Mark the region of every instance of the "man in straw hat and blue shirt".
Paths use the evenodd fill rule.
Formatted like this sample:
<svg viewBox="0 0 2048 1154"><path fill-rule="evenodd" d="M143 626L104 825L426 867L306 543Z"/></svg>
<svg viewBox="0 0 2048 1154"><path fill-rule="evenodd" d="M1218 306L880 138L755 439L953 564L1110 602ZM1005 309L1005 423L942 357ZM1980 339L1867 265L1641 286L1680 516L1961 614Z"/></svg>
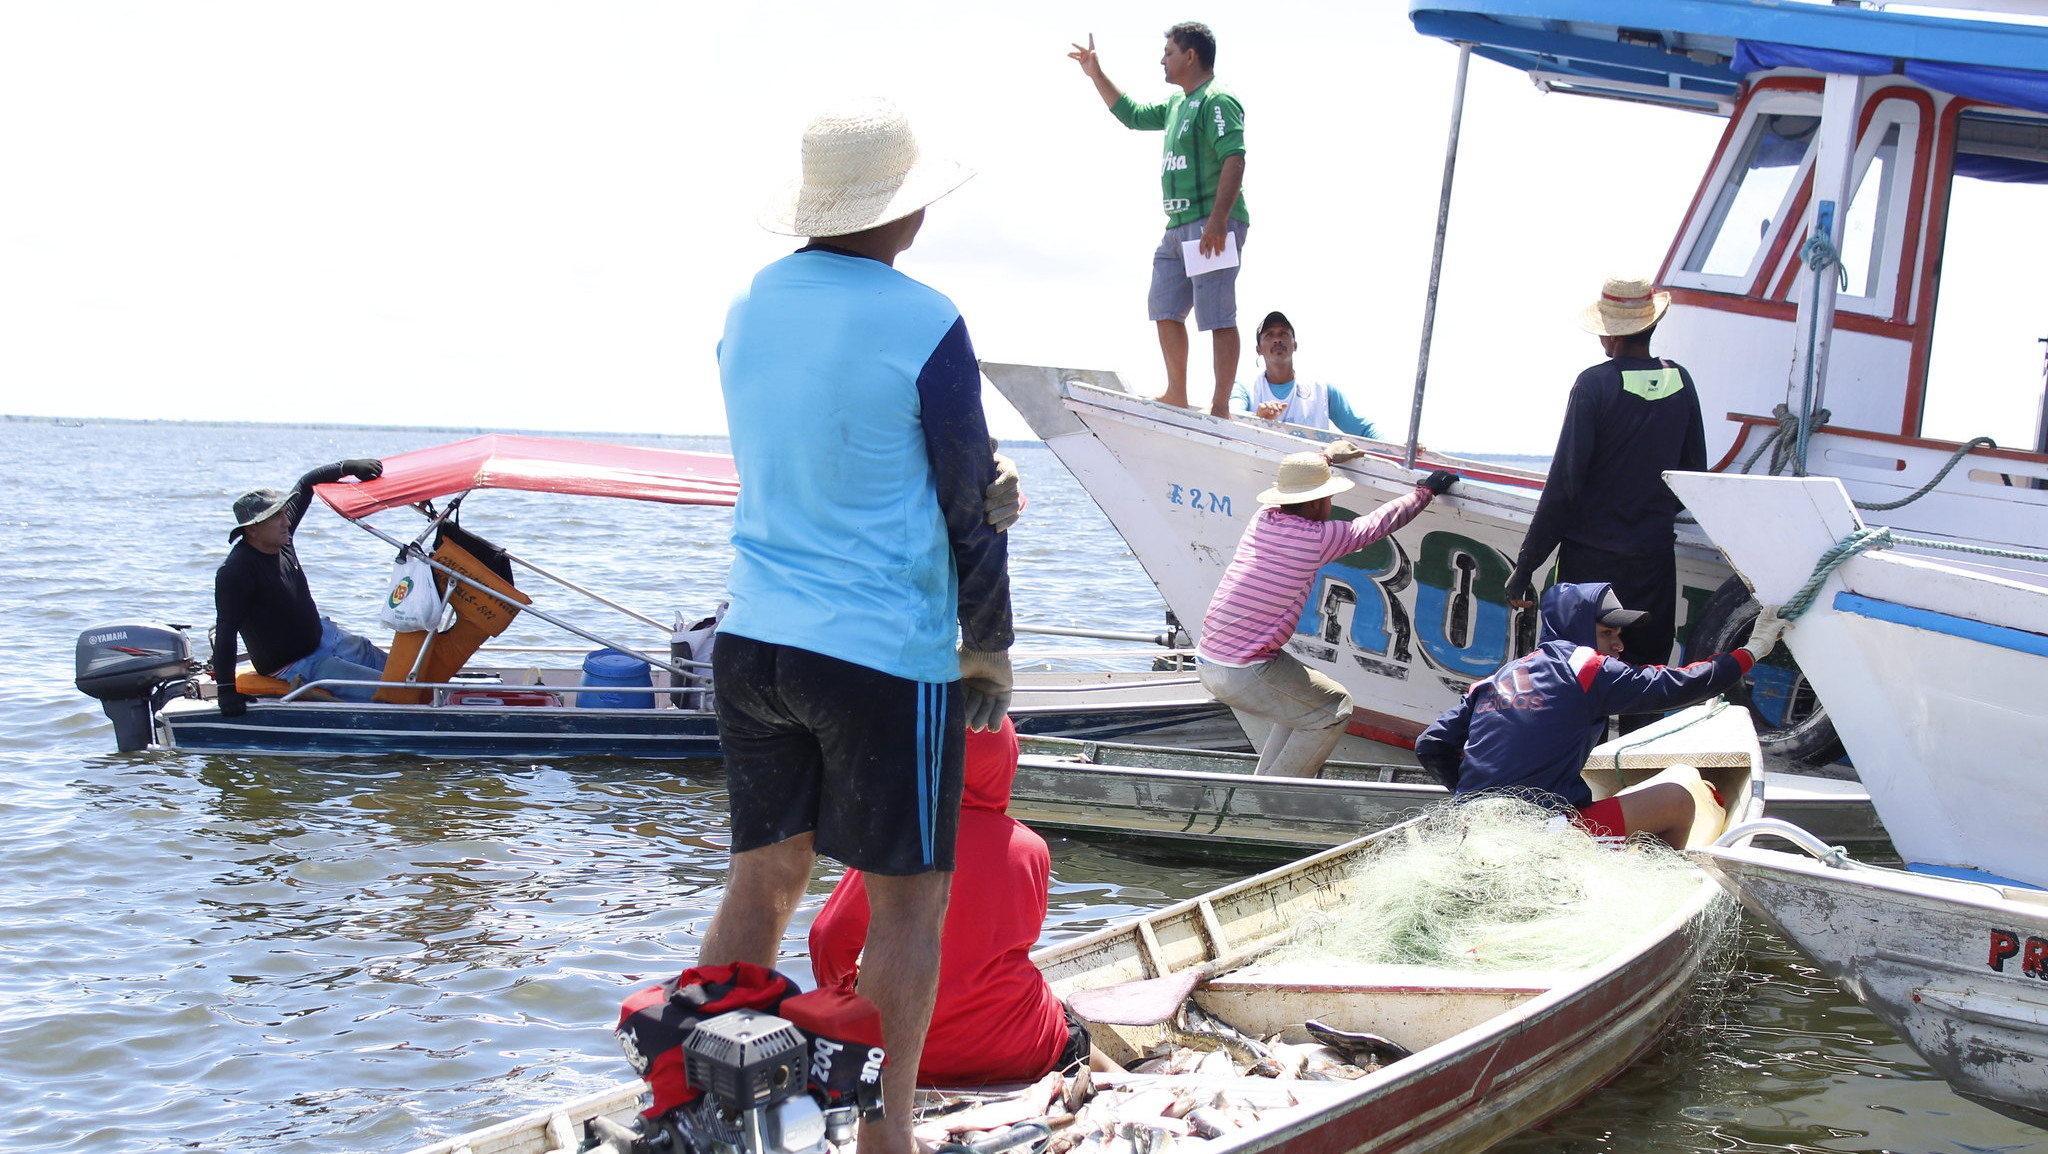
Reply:
<svg viewBox="0 0 2048 1154"><path fill-rule="evenodd" d="M947 297L893 269L920 229L925 209L973 175L957 163L923 157L904 115L886 100L855 100L813 119L803 134L801 180L762 217L769 231L809 238L802 248L762 269L731 307L717 354L740 490L732 530L731 607L722 621L713 670L730 795L732 862L725 894L704 940L700 965L748 962L769 967L821 854L864 872L873 918L858 990L879 1008L887 1056L883 1120L862 1125L862 1154L912 1154L911 1097L938 981L940 940L961 798L965 728L998 729L1009 705L1012 631L1006 545L995 506L1006 504L981 409L979 368L962 317Z"/></svg>
<svg viewBox="0 0 2048 1154"><path fill-rule="evenodd" d="M1625 660L1637 665L1666 663L1672 659L1676 614L1675 519L1682 506L1661 477L1666 470L1703 470L1706 466L1703 422L1696 389L1684 367L1650 355L1651 338L1671 299L1645 279L1611 278L1580 316L1580 326L1597 337L1609 359L1582 372L1574 383L1544 489L1505 593L1511 604L1520 609L1535 605L1534 578L1555 549L1560 582L1607 582L1622 602L1645 615L1625 631Z"/></svg>
<svg viewBox="0 0 2048 1154"><path fill-rule="evenodd" d="M1255 772L1273 776L1313 777L1319 774L1352 717L1352 699L1332 677L1307 667L1284 649L1300 620L1316 576L1322 565L1380 540L1405 525L1455 482L1455 474L1439 470L1362 518L1333 520L1333 497L1354 487L1352 480L1332 473L1331 464L1360 458L1364 452L1340 440L1321 452L1293 453L1282 460L1275 485L1257 496L1262 508L1247 527L1205 614L1198 646L1201 684L1217 699L1250 716L1272 723Z"/></svg>

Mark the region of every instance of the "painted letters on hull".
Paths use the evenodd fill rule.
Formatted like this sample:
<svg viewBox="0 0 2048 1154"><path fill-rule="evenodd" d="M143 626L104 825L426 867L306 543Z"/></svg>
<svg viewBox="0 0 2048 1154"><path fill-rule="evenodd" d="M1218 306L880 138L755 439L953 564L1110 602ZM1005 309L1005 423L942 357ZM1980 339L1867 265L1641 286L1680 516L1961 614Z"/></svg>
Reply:
<svg viewBox="0 0 2048 1154"><path fill-rule="evenodd" d="M1467 478L1395 535L1325 565L1314 583L1288 649L1305 663L1336 678L1355 698L1353 734L1406 746L1469 685L1536 644L1536 611L1511 609L1504 592L1539 490L1498 471L1499 483ZM1280 430L1217 424L1124 395L1074 382L1063 397L1072 432L1046 438L1126 538L1177 616L1192 629L1198 624L1281 457L1316 444ZM1351 519L1409 491L1421 475L1386 457L1370 456L1339 468L1357 487L1337 497L1335 517ZM1679 554L1679 637L1730 573L1718 553L1696 535L1681 539ZM987 366L1000 385L1012 367ZM1483 477L1490 467L1470 462Z"/></svg>

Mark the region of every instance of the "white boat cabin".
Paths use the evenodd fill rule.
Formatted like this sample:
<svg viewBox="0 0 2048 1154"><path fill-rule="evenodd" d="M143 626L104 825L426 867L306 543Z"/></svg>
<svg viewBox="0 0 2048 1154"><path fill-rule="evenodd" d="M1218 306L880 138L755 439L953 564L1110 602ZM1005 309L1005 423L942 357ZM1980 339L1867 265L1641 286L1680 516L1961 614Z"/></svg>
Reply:
<svg viewBox="0 0 2048 1154"><path fill-rule="evenodd" d="M1992 435L1998 447L1977 447L1927 496L1879 518L1906 531L2037 548L2048 547L2048 421L2043 415L2042 339L2048 339L2048 306L2031 267L2009 267L1991 283L1942 281L1943 268L1989 267L2021 237L2039 238L2048 209L2048 71L2048 5L2007 0L2007 10L2033 14L2036 24L1914 15L1848 5L1750 0L1671 0L1653 6L1616 0L1474 0L1462 4L1415 0L1411 14L1419 32L1474 46L1474 53L1526 71L1542 87L1726 115L1729 123L1657 274L1674 298L1656 347L1689 367L1708 398L1708 459L1725 471L1796 472L1799 465L1763 442L1780 427L1773 411L1827 413L1807 430L1803 472L1840 476L1860 502L1892 502L1920 488L1972 436ZM1808 265L1808 241L1818 232L1833 239L1839 261L1817 273ZM1988 355L2011 379L1980 379L1973 371ZM1797 433L1781 438L1795 455Z"/></svg>

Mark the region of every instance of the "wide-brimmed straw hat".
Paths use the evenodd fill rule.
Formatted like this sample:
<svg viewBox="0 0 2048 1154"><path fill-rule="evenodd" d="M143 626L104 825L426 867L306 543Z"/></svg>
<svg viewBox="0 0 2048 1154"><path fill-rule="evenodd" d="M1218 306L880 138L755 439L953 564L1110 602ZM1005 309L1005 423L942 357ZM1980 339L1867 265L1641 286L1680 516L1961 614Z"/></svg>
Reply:
<svg viewBox="0 0 2048 1154"><path fill-rule="evenodd" d="M973 170L953 161L923 157L905 116L889 100L866 98L839 105L813 119L805 129L802 145L802 177L773 199L763 212L759 223L771 232L808 237L834 237L858 232L906 217L953 191L974 175Z"/></svg>
<svg viewBox="0 0 2048 1154"><path fill-rule="evenodd" d="M1304 452L1289 455L1281 462L1275 485L1259 494L1257 499L1260 504L1277 505L1304 503L1350 490L1355 483L1345 477L1333 475L1329 461L1320 453Z"/></svg>
<svg viewBox="0 0 2048 1154"><path fill-rule="evenodd" d="M1672 299L1669 291L1655 291L1653 283L1647 279L1608 278L1603 286L1600 298L1581 312L1579 322L1583 329L1597 335L1630 335L1651 327L1661 319Z"/></svg>

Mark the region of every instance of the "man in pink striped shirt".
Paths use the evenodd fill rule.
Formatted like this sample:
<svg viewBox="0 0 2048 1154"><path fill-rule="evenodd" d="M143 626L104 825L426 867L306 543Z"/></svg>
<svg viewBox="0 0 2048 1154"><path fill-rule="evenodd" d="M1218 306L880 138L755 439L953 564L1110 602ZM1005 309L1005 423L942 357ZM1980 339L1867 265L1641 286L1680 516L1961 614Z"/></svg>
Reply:
<svg viewBox="0 0 2048 1154"><path fill-rule="evenodd" d="M1318 776L1353 714L1351 696L1331 677L1310 669L1283 649L1301 616L1316 575L1324 564L1374 543L1409 522L1458 479L1446 470L1433 472L1409 493L1383 504L1369 515L1346 521L1330 521L1333 496L1353 488L1352 480L1332 474L1331 466L1364 455L1348 442L1338 441L1322 453L1294 453L1282 461L1275 486L1258 495L1262 507L1247 528L1205 614L1198 650L1202 684L1214 697L1248 715L1273 723L1256 771L1262 775L1309 777Z"/></svg>

